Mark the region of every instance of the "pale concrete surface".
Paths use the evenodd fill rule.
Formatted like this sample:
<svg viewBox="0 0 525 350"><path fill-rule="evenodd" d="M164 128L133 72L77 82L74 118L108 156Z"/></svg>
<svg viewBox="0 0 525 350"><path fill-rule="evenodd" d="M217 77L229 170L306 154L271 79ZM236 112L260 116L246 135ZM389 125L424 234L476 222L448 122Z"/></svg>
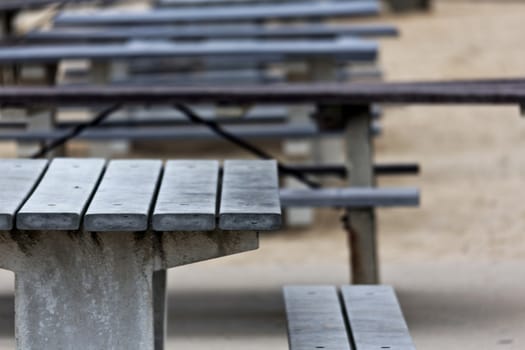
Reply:
<svg viewBox="0 0 525 350"><path fill-rule="evenodd" d="M379 211L381 274L384 282L393 284L397 290L417 347L422 350L455 349L462 350L525 349L525 206L522 193L525 170L525 120L519 118L515 107L388 107L384 120L385 132L376 145L379 159L387 161L421 161L424 172L417 178L381 180L384 185L420 185L422 189L422 208ZM259 251L178 268L170 272L170 301L168 349L281 350L287 349L285 324L280 286L289 283L324 283L341 284L348 281L346 238L339 227L339 213L322 211L313 229L264 235ZM525 76L525 47L523 43L525 3L511 2L476 3L442 1L432 15L415 15L387 18L401 27L403 38L383 41L382 59L388 79L518 76ZM0 349L13 349L13 302L10 292L13 282L7 271L0 276ZM159 147L150 147L152 157L193 157L198 150L210 158L234 158L240 154L227 148L195 145L162 154ZM0 148L1 156L14 154L12 145ZM83 150L75 145L74 154ZM270 149L276 155L277 147Z"/></svg>

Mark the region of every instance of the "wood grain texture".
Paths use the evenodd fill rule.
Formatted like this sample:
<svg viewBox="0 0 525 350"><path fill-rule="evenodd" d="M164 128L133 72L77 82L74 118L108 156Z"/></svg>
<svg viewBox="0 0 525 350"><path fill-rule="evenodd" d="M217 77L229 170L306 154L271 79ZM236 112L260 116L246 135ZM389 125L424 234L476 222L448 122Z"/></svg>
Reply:
<svg viewBox="0 0 525 350"><path fill-rule="evenodd" d="M278 180L277 163L272 160L226 160L224 164L224 170L219 217L219 227L224 230L275 230L281 227L281 211L278 187Z"/></svg>
<svg viewBox="0 0 525 350"><path fill-rule="evenodd" d="M289 345L291 350L314 350L318 349L333 350L353 350L350 345L349 339L338 295L335 287L331 286L288 286L284 288L284 294L288 324Z"/></svg>
<svg viewBox="0 0 525 350"><path fill-rule="evenodd" d="M161 160L113 160L109 164L98 189L85 215L84 226L85 231L144 231L148 229L149 223L149 215L156 192L162 165Z"/></svg>
<svg viewBox="0 0 525 350"><path fill-rule="evenodd" d="M152 223L154 231L209 231L214 229L216 225L216 214L218 195L219 163L215 161L181 160L167 162L154 211Z"/></svg>
<svg viewBox="0 0 525 350"><path fill-rule="evenodd" d="M415 348L394 291L391 286L343 286L342 291L343 299L352 333L355 350L376 350L380 349L403 350L415 350Z"/></svg>
<svg viewBox="0 0 525 350"><path fill-rule="evenodd" d="M14 219L17 211L22 205L38 182L47 165L48 160L5 159L0 160L0 161L0 194L0 230L11 230L14 225Z"/></svg>
<svg viewBox="0 0 525 350"><path fill-rule="evenodd" d="M82 216L102 173L105 163L104 159L90 159L56 158L50 164L47 171L41 181L17 215L17 228L23 230L79 230Z"/></svg>

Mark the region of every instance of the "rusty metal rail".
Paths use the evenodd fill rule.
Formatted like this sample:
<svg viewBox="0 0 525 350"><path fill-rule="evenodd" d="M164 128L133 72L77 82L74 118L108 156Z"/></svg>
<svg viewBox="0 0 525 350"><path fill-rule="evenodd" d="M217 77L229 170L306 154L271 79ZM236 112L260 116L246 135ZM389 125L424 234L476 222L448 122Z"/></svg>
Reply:
<svg viewBox="0 0 525 350"><path fill-rule="evenodd" d="M275 103L360 104L383 103L424 104L525 104L525 79L515 79L497 80L391 83L316 84L280 84L260 86L244 86L240 87L224 86L196 87L150 86L146 89L142 87L111 87L95 86L73 87L0 87L0 104L5 105L96 105L112 103L142 104L173 103L197 103L206 102L238 104L256 103L260 104Z"/></svg>

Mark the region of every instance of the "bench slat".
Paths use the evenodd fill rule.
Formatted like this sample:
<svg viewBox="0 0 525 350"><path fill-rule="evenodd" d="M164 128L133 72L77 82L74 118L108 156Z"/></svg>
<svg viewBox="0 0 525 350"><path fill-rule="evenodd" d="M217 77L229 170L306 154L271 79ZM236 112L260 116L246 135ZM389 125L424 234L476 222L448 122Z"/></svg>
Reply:
<svg viewBox="0 0 525 350"><path fill-rule="evenodd" d="M399 33L394 26L378 24L374 25L324 25L314 24L312 25L294 25L274 27L268 27L257 25L178 26L151 26L107 28L103 30L91 28L73 29L55 29L31 32L23 36L25 40L32 42L52 41L56 42L69 41L121 41L133 39L181 39L185 40L192 39L213 39L264 38L268 39L273 38L301 38L305 39L324 38L334 38L342 36L395 36Z"/></svg>
<svg viewBox="0 0 525 350"><path fill-rule="evenodd" d="M312 42L298 41L289 42L283 41L216 41L205 43L181 43L142 41L135 41L123 44L63 45L19 46L3 47L0 53L0 63L25 62L39 63L44 62L53 62L66 59L89 59L100 60L146 58L152 58L233 57L253 57L280 60L320 56L332 57L343 60L364 61L371 61L376 59L378 48L376 43L354 38L346 38L342 40L316 41Z"/></svg>
<svg viewBox="0 0 525 350"><path fill-rule="evenodd" d="M292 350L313 350L317 349L334 350L351 350L349 339L338 295L335 287L331 286L286 286L284 290L285 303L288 321L288 329L290 348Z"/></svg>
<svg viewBox="0 0 525 350"><path fill-rule="evenodd" d="M272 160L226 160L224 164L224 169L219 218L219 228L226 230L275 230L281 226L281 212L278 185L277 163Z"/></svg>
<svg viewBox="0 0 525 350"><path fill-rule="evenodd" d="M50 164L47 171L41 181L27 201L17 214L17 228L24 230L74 230L79 229L82 216L102 173L105 163L104 159L75 159L71 158L65 159L59 158L53 160Z"/></svg>
<svg viewBox="0 0 525 350"><path fill-rule="evenodd" d="M167 161L156 205L153 215L153 229L157 231L205 231L214 230L216 223L216 215L219 171L219 163L215 161L181 160Z"/></svg>
<svg viewBox="0 0 525 350"><path fill-rule="evenodd" d="M38 182L47 165L47 160L6 159L0 160L0 174L2 174L0 180L0 230L12 230L15 216L17 211L32 191Z"/></svg>
<svg viewBox="0 0 525 350"><path fill-rule="evenodd" d="M84 230L97 232L108 231L144 231L148 229L150 211L161 171L162 162L158 160L113 160L109 164L98 189L85 215Z"/></svg>
<svg viewBox="0 0 525 350"><path fill-rule="evenodd" d="M403 316L394 291L390 286L344 286L342 289L343 299L349 321L355 347L355 350L376 350L381 349L404 350L415 350L415 346L412 342L409 331Z"/></svg>
<svg viewBox="0 0 525 350"><path fill-rule="evenodd" d="M164 9L145 11L133 11L123 12L122 10L94 11L90 13L74 12L63 12L55 18L55 26L113 25L132 24L166 24L200 22L229 22L280 19L301 19L331 17L356 17L377 15L380 11L380 4L376 1L368 1L356 1L333 3L329 2L319 3L285 4L259 5L251 5L222 7L175 9Z"/></svg>

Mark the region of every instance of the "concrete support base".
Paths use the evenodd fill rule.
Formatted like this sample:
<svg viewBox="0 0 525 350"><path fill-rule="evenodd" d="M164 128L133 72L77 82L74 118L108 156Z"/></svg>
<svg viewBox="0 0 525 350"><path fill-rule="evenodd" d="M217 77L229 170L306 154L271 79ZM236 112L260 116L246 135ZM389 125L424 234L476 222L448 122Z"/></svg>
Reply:
<svg viewBox="0 0 525 350"><path fill-rule="evenodd" d="M258 237L256 232L133 233L97 233L58 231L0 232L0 267L15 272L15 300L17 349L23 350L42 349L74 349L80 347L85 350L116 349L158 350L163 349L165 332L166 268L255 249L258 245Z"/></svg>

